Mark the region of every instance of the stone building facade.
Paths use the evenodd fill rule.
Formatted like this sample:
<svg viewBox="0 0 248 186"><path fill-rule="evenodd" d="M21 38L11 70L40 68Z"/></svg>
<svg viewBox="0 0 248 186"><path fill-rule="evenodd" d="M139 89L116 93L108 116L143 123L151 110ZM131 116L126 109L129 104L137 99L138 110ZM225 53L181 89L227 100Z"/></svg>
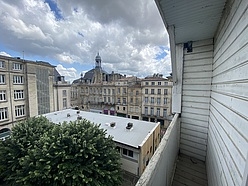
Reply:
<svg viewBox="0 0 248 186"><path fill-rule="evenodd" d="M54 92L54 84L56 84L54 80L54 66L46 62L40 61L33 61L10 57L0 56L0 129L5 128L11 128L13 124L24 119L42 114L48 113L62 108L55 102L59 99L63 98ZM67 84L67 90L70 91L70 88ZM71 94L68 92L69 96ZM70 96L68 98L70 101ZM67 104L70 105L70 102Z"/></svg>
<svg viewBox="0 0 248 186"><path fill-rule="evenodd" d="M95 59L95 68L87 72L78 79L73 81L71 88L71 103L73 108L77 107L79 109L87 111L112 115L129 118L154 122L160 122L165 129L171 120L171 100L172 82L168 79L159 74L155 74L152 76L141 79L134 76L130 77L112 72L110 74L103 70L101 66L101 58L98 53Z"/></svg>

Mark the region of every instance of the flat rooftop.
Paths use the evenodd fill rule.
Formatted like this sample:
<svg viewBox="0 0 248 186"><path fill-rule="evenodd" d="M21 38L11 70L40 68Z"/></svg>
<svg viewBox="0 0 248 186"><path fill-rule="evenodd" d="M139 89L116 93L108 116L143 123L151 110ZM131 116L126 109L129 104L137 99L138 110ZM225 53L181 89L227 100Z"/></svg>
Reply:
<svg viewBox="0 0 248 186"><path fill-rule="evenodd" d="M83 111L80 111L80 114L76 114L78 110L70 109L65 109L67 110L58 111L50 113L44 114L42 115L44 116L52 122L57 124L62 123L65 121L68 122L72 121L76 121L79 115L83 118L81 119L86 119L95 124L101 124L99 128L106 129L107 133L107 135L113 136L113 140L116 142L120 143L137 148L142 145L153 132L157 127L157 126L161 124L146 121L138 120L133 119L102 114ZM130 123L128 122L133 123L133 126L131 130L126 129L127 123ZM111 127L109 124L112 122L116 123L115 127ZM67 117L67 114L70 114L70 117Z"/></svg>

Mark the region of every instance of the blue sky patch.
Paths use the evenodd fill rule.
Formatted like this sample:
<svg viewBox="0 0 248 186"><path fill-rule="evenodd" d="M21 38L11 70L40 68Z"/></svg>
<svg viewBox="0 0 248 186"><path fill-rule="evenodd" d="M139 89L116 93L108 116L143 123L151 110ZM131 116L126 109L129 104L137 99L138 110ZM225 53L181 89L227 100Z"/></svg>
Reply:
<svg viewBox="0 0 248 186"><path fill-rule="evenodd" d="M53 0L45 0L46 4L47 2L50 8L54 13L55 16L57 20L63 20L64 19L59 8L58 7L55 1Z"/></svg>
<svg viewBox="0 0 248 186"><path fill-rule="evenodd" d="M165 58L167 56L167 52L164 51L169 51L169 48L165 46L159 46L159 47L162 51L162 52L157 54L155 58L157 60L159 60Z"/></svg>

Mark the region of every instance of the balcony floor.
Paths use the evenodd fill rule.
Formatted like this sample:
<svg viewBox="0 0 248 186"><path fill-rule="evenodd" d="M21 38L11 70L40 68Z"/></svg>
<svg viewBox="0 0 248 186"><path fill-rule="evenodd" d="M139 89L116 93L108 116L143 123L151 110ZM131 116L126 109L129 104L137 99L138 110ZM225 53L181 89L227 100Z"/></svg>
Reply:
<svg viewBox="0 0 248 186"><path fill-rule="evenodd" d="M174 177L173 181L172 186L207 186L208 184L207 179L206 166L204 162L200 160L181 154L178 157L175 174Z"/></svg>

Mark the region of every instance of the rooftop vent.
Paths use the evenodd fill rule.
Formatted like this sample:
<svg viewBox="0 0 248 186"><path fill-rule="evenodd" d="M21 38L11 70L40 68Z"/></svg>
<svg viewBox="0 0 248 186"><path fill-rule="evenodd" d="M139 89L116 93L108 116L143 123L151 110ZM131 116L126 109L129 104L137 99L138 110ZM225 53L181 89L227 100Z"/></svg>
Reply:
<svg viewBox="0 0 248 186"><path fill-rule="evenodd" d="M111 122L110 125L110 127L115 128L116 126L116 122Z"/></svg>
<svg viewBox="0 0 248 186"><path fill-rule="evenodd" d="M126 129L130 130L131 129L133 128L133 123L129 122L126 127Z"/></svg>
<svg viewBox="0 0 248 186"><path fill-rule="evenodd" d="M70 117L70 113L67 113L67 117Z"/></svg>
<svg viewBox="0 0 248 186"><path fill-rule="evenodd" d="M78 115L80 116L77 116L77 120L82 120L82 116Z"/></svg>
<svg viewBox="0 0 248 186"><path fill-rule="evenodd" d="M80 110L76 110L78 111L75 113L80 114Z"/></svg>

